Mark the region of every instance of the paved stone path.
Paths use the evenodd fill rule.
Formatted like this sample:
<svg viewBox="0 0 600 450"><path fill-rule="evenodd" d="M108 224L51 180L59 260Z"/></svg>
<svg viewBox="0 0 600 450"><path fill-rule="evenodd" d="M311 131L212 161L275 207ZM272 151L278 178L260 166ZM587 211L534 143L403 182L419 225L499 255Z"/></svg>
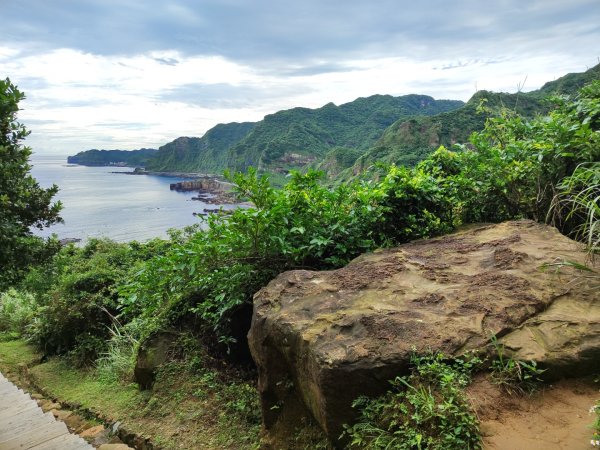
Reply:
<svg viewBox="0 0 600 450"><path fill-rule="evenodd" d="M56 421L51 412L44 413L35 401L27 394L10 382L0 373L0 450L22 450L26 449L43 450L93 450L93 447L77 435L70 434L64 422Z"/></svg>

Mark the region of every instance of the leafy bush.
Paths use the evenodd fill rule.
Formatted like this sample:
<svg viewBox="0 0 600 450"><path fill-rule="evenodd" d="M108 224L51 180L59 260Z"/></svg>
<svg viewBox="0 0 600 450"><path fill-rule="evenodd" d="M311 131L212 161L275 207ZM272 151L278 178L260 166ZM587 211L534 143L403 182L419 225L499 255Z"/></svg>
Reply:
<svg viewBox="0 0 600 450"><path fill-rule="evenodd" d="M481 439L477 418L471 410L463 388L469 384L471 370L481 362L478 358L469 358L446 362L443 354L434 354L423 356L413 355L411 374L391 381L392 389L379 398L373 399L362 397L354 402L353 407L360 409L360 417L357 423L351 426L346 426L344 434L349 437L351 447L370 449L388 449L411 450L415 449L446 450L481 449Z"/></svg>
<svg viewBox="0 0 600 450"><path fill-rule="evenodd" d="M391 167L381 182L354 183L329 189L319 184L320 174L311 170L305 174L293 173L287 185L279 191L270 186L267 178L251 170L246 175L234 174L235 188L239 196L252 202L253 207L236 209L230 216L212 215L208 217L206 231L195 234L189 240L173 244L168 252L149 261L135 276L132 282L120 289L124 314L128 316L145 317L149 328L159 326L192 313L200 321L199 325L215 332L225 342L232 342L230 323L238 313L242 314L242 324L237 323L240 337L245 335L250 319L250 304L254 293L282 271L299 268L320 270L340 267L360 254L386 244L393 244L450 231L454 224L452 199L444 194L444 188L435 177L422 170Z"/></svg>
<svg viewBox="0 0 600 450"><path fill-rule="evenodd" d="M36 305L34 297L30 294L25 292L21 292L12 288L7 291L0 294L0 334L9 337L18 337L24 335L26 328L33 318L36 311Z"/></svg>
<svg viewBox="0 0 600 450"><path fill-rule="evenodd" d="M110 327L119 312L116 286L124 281L140 262L154 254L154 250L159 250L163 247L160 241L153 241L147 244L120 244L107 240L92 239L82 249L71 246L64 247L49 263L34 269L27 275L21 285L24 290L29 292L34 296L37 307L36 314L28 328L29 338L39 347L48 354L70 354L76 364L82 365L92 363L101 352L105 350L106 342L110 337Z"/></svg>
<svg viewBox="0 0 600 450"><path fill-rule="evenodd" d="M553 201L551 214L564 224L571 225L572 233L579 240L584 242L591 257L600 251L600 162L579 165L571 175L562 179L558 187L558 192Z"/></svg>
<svg viewBox="0 0 600 450"><path fill-rule="evenodd" d="M559 97L553 99L556 104L555 109L546 116L527 121L505 109L500 116L488 119L484 130L471 136L471 147L464 147L461 156L463 168L458 176L453 177L455 182L462 187L459 192L465 193L466 214L465 220L469 222L505 220L516 217L523 217L541 221L545 220L558 185L564 178L572 175L578 165L600 161L600 96L600 80L582 89L577 98Z"/></svg>

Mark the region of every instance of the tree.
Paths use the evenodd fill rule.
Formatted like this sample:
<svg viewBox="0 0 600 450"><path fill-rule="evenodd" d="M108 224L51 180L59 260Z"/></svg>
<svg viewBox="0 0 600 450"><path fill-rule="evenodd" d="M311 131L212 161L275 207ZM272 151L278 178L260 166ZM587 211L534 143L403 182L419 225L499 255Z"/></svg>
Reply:
<svg viewBox="0 0 600 450"><path fill-rule="evenodd" d="M30 263L44 261L57 247L56 239L45 240L33 235L31 231L32 226L40 229L61 221L59 214L61 207L60 202L51 202L59 187L55 185L47 189L42 188L30 173L31 166L29 162L31 149L21 143L30 132L15 119L19 110L18 103L26 97L8 78L0 81L0 292L20 279Z"/></svg>

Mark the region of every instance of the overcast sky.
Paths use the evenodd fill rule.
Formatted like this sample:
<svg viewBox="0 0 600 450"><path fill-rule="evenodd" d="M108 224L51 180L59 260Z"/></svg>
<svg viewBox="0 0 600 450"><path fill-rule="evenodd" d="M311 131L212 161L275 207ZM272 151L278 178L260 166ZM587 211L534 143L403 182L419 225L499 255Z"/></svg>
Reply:
<svg viewBox="0 0 600 450"><path fill-rule="evenodd" d="M364 0L158 0L0 0L0 77L8 76L27 94L19 119L33 132L26 142L38 153L72 153L89 148L126 149L160 146L180 136L199 136L217 123L260 120L266 114L297 106L318 107L331 101L338 104L373 94L426 94L434 97L467 100L478 89L514 92L520 84L528 91L569 72L581 72L598 63L600 55L600 0L422 0L418 1Z"/></svg>

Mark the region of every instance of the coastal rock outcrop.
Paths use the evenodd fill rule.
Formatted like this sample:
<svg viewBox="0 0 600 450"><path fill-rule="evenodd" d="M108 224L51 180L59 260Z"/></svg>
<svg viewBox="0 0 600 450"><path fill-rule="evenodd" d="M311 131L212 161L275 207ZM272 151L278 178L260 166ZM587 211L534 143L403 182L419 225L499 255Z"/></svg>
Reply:
<svg viewBox="0 0 600 450"><path fill-rule="evenodd" d="M196 191L203 192L201 191L217 193L218 192L229 192L233 184L213 178L206 177L192 180L175 183L170 184L170 190L180 191L181 192Z"/></svg>
<svg viewBox="0 0 600 450"><path fill-rule="evenodd" d="M344 423L352 422L355 412L350 404L360 395L378 395L389 388L388 380L407 371L412 352L441 351L448 355L459 355L468 350L485 349L493 334L521 359L534 359L547 370L546 376L557 377L577 371L581 374L598 368L600 357L600 292L575 270L564 266L558 274L552 266L544 270L542 266L566 260L584 263L585 256L578 244L560 234L556 229L529 221L518 221L492 225L472 226L448 236L415 242L361 256L342 269L320 272L300 270L283 273L256 294L249 341L252 354L258 367L264 426L267 434L275 435L297 420L299 407L310 413L333 442L342 434Z"/></svg>

